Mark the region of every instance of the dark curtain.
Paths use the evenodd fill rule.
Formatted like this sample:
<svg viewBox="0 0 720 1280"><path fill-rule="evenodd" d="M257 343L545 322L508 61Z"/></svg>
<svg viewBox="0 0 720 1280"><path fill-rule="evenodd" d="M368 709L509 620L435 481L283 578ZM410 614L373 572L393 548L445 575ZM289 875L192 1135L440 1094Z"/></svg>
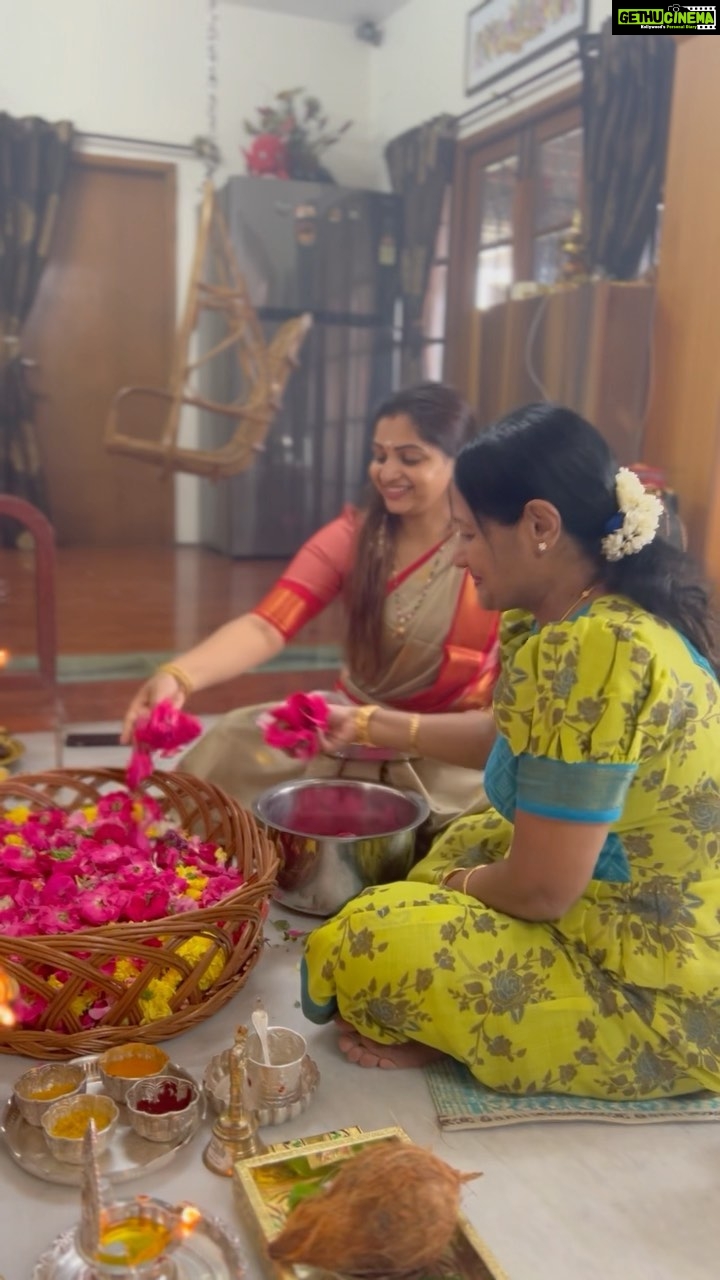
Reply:
<svg viewBox="0 0 720 1280"><path fill-rule="evenodd" d="M443 115L396 138L387 145L385 156L394 192L403 197L401 265L401 283L403 306L402 384L406 386L422 380L422 352L423 344L422 313L447 186L452 181L457 126L454 117Z"/></svg>
<svg viewBox="0 0 720 1280"><path fill-rule="evenodd" d="M23 497L45 511L47 505L33 427L33 396L28 379L29 364L22 353L22 334L50 248L51 238L73 141L73 127L65 121L54 125L37 118L17 119L0 112L0 491ZM11 539L7 526L0 533L0 541Z"/></svg>
<svg viewBox="0 0 720 1280"><path fill-rule="evenodd" d="M609 19L598 36L587 37L582 41L583 85L584 156L587 209L585 231L590 269L603 271L609 277L622 280L635 277L643 251L655 232L657 206L662 197L674 66L674 40L664 35L647 35L631 40L623 35L613 35Z"/></svg>

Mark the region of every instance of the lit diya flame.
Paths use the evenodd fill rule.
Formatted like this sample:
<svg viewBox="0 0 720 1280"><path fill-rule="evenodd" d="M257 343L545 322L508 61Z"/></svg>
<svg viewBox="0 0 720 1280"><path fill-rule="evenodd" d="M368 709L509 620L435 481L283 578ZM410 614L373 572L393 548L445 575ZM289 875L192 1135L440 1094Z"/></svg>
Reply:
<svg viewBox="0 0 720 1280"><path fill-rule="evenodd" d="M5 649L0 649L0 669L1 669L8 664L11 655L9 650Z"/></svg>
<svg viewBox="0 0 720 1280"><path fill-rule="evenodd" d="M18 997L18 987L16 981L0 968L0 1026L9 1027L15 1025L15 1018L10 1004Z"/></svg>
<svg viewBox="0 0 720 1280"><path fill-rule="evenodd" d="M184 1234L190 1234L202 1219L202 1212L195 1206L187 1203L183 1208L180 1214L180 1221Z"/></svg>

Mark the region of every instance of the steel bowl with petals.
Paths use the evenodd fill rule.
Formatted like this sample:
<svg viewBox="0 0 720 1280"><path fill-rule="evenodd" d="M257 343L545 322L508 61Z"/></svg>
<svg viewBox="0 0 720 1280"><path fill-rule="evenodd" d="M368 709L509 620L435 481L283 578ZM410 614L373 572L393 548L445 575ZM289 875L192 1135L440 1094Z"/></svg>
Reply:
<svg viewBox="0 0 720 1280"><path fill-rule="evenodd" d="M405 879L413 864L417 830L429 816L429 806L422 796L370 782L343 780L299 780L285 782L261 794L253 804L254 812L276 845L281 862L275 898L295 911L325 917L333 914L365 888Z"/></svg>

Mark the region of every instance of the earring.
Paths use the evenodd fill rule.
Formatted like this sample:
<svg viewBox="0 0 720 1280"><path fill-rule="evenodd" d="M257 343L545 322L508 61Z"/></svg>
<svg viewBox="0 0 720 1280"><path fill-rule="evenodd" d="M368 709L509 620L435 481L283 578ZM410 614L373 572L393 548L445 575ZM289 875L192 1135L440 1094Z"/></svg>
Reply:
<svg viewBox="0 0 720 1280"><path fill-rule="evenodd" d="M547 545L548 545L546 541L541 541L538 545L538 553L544 553L547 549Z"/></svg>

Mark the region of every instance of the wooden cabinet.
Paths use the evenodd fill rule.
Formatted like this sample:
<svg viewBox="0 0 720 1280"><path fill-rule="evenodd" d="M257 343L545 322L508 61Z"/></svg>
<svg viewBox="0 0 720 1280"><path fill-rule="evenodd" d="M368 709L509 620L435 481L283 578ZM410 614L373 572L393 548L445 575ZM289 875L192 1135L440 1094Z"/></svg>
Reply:
<svg viewBox="0 0 720 1280"><path fill-rule="evenodd" d="M647 406L650 340L653 321L654 289L646 282L593 281L558 288L546 294L507 302L473 315L468 395L479 416L480 426L485 426L512 409L532 401L547 399L567 405L583 415L601 430L623 464L636 461L640 455L645 414Z"/></svg>
<svg viewBox="0 0 720 1280"><path fill-rule="evenodd" d="M678 494L692 549L703 561L713 581L720 590L720 130L712 123L720 117L720 41L686 36L678 40L670 130L654 336L652 392L643 457L663 467Z"/></svg>

